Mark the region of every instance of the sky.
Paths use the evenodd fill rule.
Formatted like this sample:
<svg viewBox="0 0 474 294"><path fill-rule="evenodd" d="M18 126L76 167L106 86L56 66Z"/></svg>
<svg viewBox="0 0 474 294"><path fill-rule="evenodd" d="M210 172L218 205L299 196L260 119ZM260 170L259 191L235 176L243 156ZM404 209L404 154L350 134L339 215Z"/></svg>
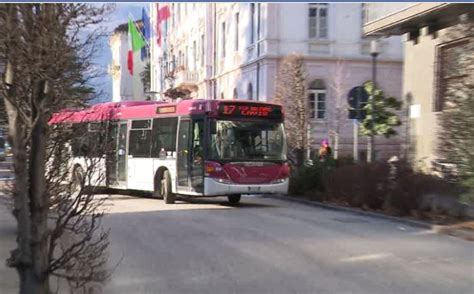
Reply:
<svg viewBox="0 0 474 294"><path fill-rule="evenodd" d="M117 3L114 11L107 17L105 22L100 25L105 28L108 36L101 39L100 47L100 51L94 59L94 62L100 71L106 74L94 81L93 85L97 90L101 90L104 92L104 96L97 102L103 102L110 101L112 96L112 82L111 77L107 73L108 66L111 62L111 51L108 42L108 37L118 25L128 22L128 17L130 16L135 20L141 19L142 9L144 6L149 15L149 3Z"/></svg>

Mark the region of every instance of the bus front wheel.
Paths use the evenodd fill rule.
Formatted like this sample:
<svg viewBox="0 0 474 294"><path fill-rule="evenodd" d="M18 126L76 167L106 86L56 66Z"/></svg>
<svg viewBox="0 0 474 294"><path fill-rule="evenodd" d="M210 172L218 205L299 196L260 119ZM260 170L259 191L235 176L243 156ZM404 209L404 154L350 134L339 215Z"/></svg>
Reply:
<svg viewBox="0 0 474 294"><path fill-rule="evenodd" d="M171 180L170 175L168 170L164 170L161 181L161 196L164 200L166 204L174 204L175 202L175 196L172 192L171 187Z"/></svg>
<svg viewBox="0 0 474 294"><path fill-rule="evenodd" d="M228 195L228 200L230 204L235 204L239 203L240 199L241 199L241 195L239 194L236 194L232 195Z"/></svg>

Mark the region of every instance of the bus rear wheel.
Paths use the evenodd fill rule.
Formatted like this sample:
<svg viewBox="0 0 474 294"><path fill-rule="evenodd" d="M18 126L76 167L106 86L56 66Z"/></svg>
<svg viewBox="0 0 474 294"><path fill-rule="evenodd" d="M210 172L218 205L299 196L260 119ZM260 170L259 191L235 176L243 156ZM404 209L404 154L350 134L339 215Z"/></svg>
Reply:
<svg viewBox="0 0 474 294"><path fill-rule="evenodd" d="M231 204L235 204L239 203L241 199L241 195L239 194L233 194L235 195L230 195L226 196L228 197L228 202Z"/></svg>
<svg viewBox="0 0 474 294"><path fill-rule="evenodd" d="M76 166L73 170L72 177L72 193L77 195L82 192L81 191L83 187L84 181L84 174L83 170L80 166Z"/></svg>
<svg viewBox="0 0 474 294"><path fill-rule="evenodd" d="M166 204L174 204L176 198L171 189L171 180L170 175L168 170L164 170L161 181L161 196Z"/></svg>

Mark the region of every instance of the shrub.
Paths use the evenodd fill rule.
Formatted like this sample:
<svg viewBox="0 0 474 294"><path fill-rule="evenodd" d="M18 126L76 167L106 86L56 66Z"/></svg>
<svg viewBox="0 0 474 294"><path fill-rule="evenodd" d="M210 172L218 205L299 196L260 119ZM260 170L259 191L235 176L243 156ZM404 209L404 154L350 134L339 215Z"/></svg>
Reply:
<svg viewBox="0 0 474 294"><path fill-rule="evenodd" d="M317 163L311 166L304 166L298 170L295 170L291 176L290 181L289 192L294 195L301 196L307 196L313 193L323 192L325 188L323 180L325 174L330 167L329 164L317 162Z"/></svg>
<svg viewBox="0 0 474 294"><path fill-rule="evenodd" d="M363 163L358 164L346 165L333 170L325 177L325 182L326 194L328 199L346 203L351 206L360 207L366 207L373 209L378 209L382 207L383 201L383 192L386 188L388 179L388 166L385 164L375 163L371 164Z"/></svg>
<svg viewBox="0 0 474 294"><path fill-rule="evenodd" d="M353 165L355 164L354 159L352 156L342 156L337 159L335 159L335 163L336 167L340 167L348 165Z"/></svg>
<svg viewBox="0 0 474 294"><path fill-rule="evenodd" d="M460 201L466 204L470 205L474 205L474 176L469 176L471 177L467 177L461 181L461 184L464 189L462 190L460 198Z"/></svg>
<svg viewBox="0 0 474 294"><path fill-rule="evenodd" d="M433 197L451 198L455 202L462 190L452 183L435 176L414 171L408 163L398 162L396 177L392 179L390 172L391 167L388 163L382 162L353 164L346 161L342 164L333 160L318 162L313 166L306 166L293 173L290 180L290 194L307 197L313 200L334 202L364 209L383 210L389 214L400 215L420 214L424 210L433 210Z"/></svg>
<svg viewBox="0 0 474 294"><path fill-rule="evenodd" d="M404 163L398 168L396 187L392 192L391 203L388 203L390 208L395 209L395 213L402 215L408 215L414 210L430 210L432 206L430 202L434 200L427 199L428 196L443 197L448 197L456 200L460 194L461 190L458 186L434 175L430 175L414 171L411 167Z"/></svg>
<svg viewBox="0 0 474 294"><path fill-rule="evenodd" d="M343 166L332 171L324 180L327 198L333 201L342 201L351 206L374 209L383 209L390 214L403 215L408 215L416 210L420 210L424 196L431 194L444 195L451 195L455 197L459 194L456 186L440 178L434 176L416 172L406 162L401 162L397 164L397 169L396 178L390 180L390 166L388 163L378 162L369 164L365 163Z"/></svg>

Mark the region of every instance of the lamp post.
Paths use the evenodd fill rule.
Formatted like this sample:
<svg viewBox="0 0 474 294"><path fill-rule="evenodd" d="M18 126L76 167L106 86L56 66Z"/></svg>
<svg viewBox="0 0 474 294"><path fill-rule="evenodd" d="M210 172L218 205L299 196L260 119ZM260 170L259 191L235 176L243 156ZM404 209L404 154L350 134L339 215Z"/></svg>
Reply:
<svg viewBox="0 0 474 294"><path fill-rule="evenodd" d="M374 119L374 115L376 111L375 107L375 103L374 98L375 100L376 77L376 64L378 53L379 55L378 48L378 41L375 39L371 41L370 48L370 54L372 58L372 87L370 95L371 95L370 100L371 111L370 124L370 134L368 142L367 158L367 162L371 163L374 159L374 130L375 124Z"/></svg>

